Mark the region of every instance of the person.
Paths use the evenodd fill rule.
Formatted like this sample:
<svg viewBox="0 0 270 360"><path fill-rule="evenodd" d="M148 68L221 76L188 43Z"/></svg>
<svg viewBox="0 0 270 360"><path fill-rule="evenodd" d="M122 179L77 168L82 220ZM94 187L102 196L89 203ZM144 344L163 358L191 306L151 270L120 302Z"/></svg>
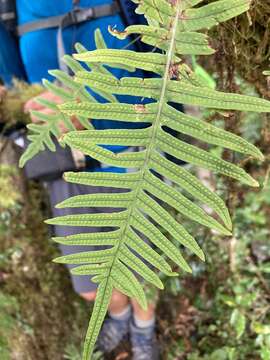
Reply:
<svg viewBox="0 0 270 360"><path fill-rule="evenodd" d="M119 28L124 28L124 21L119 11L115 11L110 14L83 22L79 24L59 27L39 28L32 27L26 31L21 31L21 35L18 40L0 23L0 77L6 86L10 86L13 76L31 83L39 83L44 78L51 80L48 70L58 68L62 65L59 59L59 31L61 31L61 39L66 53L70 54L74 53L74 43L79 42L90 50L95 49L93 34L96 28L100 28L109 48L121 48L129 43L129 39L124 43L108 34L107 29L109 25L115 25ZM104 352L110 352L130 333L133 356L134 360L153 360L159 357L155 340L155 307L152 303L145 312L134 299L129 300L126 296L115 289L109 306L108 315L103 325L98 342L99 348ZM22 28L30 23L69 13L76 6L84 9L104 5L112 5L112 0L63 0L59 1L49 0L30 1L26 0L17 0L16 4L18 25ZM67 183L60 178L48 183L48 189L53 216L86 212L103 211L103 209L56 209L55 205L69 197L80 194L93 193L97 191L109 192L103 188L98 189L86 186ZM75 291L84 299L88 301L94 301L96 293L96 285L86 276L71 276L72 283ZM64 236L81 232L98 231L98 229L58 226L54 230L56 236ZM34 98L25 104L25 111L38 110L45 113L50 111L37 103ZM93 250L86 247L61 246L61 253L66 254L82 251ZM118 126L109 121L93 122L94 126L101 126L103 129ZM46 99L59 103L61 100L49 92L44 92L41 96ZM98 163L87 171L103 171ZM128 76L123 70L118 70L117 76ZM125 147L115 147L114 152L124 151ZM111 171L107 167L104 171ZM32 115L32 121L36 120ZM110 192L117 190L109 189ZM117 171L124 171L122 168Z"/></svg>

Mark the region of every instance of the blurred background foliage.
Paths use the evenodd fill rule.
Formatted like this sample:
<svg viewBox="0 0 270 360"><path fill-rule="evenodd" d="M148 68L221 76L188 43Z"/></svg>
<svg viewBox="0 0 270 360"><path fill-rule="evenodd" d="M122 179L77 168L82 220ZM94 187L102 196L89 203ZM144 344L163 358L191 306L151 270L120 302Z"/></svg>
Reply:
<svg viewBox="0 0 270 360"><path fill-rule="evenodd" d="M30 99L41 94L44 90L42 86L37 84L31 86L21 81L14 79L12 88L4 94L0 102L0 124L3 130L5 130L11 126L16 126L19 124L27 124L29 121L29 115L25 113L23 109L26 102Z"/></svg>

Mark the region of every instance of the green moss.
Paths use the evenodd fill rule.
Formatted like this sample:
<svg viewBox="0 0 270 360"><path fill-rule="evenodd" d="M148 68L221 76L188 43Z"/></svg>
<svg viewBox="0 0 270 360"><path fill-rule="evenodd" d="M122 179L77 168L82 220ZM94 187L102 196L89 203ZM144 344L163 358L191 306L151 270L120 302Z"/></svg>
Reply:
<svg viewBox="0 0 270 360"><path fill-rule="evenodd" d="M15 166L12 166L4 164L0 164L0 209L5 209L14 208L17 202L21 201L21 195L16 189L14 186L14 176L18 176L18 171Z"/></svg>
<svg viewBox="0 0 270 360"><path fill-rule="evenodd" d="M269 28L270 8L270 2L263 0L252 0L250 11L238 17L223 24L220 24L218 28L211 30L211 37L215 39L213 44L217 51L213 57L213 61L210 65L212 69L217 66L220 72L232 72L231 80L233 80L235 70L240 74L242 78L251 83L257 90L260 94L269 97L270 93L263 71L269 69L270 48L269 43L270 32Z"/></svg>
<svg viewBox="0 0 270 360"><path fill-rule="evenodd" d="M43 86L36 84L32 85L16 80L13 81L14 86L6 92L5 96L1 99L0 106L0 116L1 122L6 124L6 126L13 125L17 123L25 123L25 124L29 122L29 115L24 112L24 105L28 100L41 94L44 90Z"/></svg>
<svg viewBox="0 0 270 360"><path fill-rule="evenodd" d="M88 312L85 303L73 292L67 270L60 265L52 264L51 259L57 256L58 250L49 239L47 226L42 223L46 215L40 210L48 207L42 189L34 183L26 193L27 202L15 211L11 211L9 220L6 224L7 231L0 232L0 253L2 261L0 261L0 273L2 277L2 289L4 299L16 299L16 306L14 311L12 325L9 332L2 332L0 327L0 346L15 359L17 353L25 355L27 359L40 360L51 359L58 360L63 359L62 355L69 343L79 350L87 322ZM1 296L0 298L0 312L1 310ZM6 321L10 320L9 316Z"/></svg>

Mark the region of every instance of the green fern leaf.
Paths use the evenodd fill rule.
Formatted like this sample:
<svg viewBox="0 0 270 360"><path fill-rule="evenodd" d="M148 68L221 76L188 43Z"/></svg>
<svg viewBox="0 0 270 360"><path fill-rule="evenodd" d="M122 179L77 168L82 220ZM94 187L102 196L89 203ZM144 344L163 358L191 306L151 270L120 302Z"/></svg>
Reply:
<svg viewBox="0 0 270 360"><path fill-rule="evenodd" d="M128 267L127 267L119 261L117 261L115 267L112 272L112 277L114 281L114 286L125 294L136 299L143 309L147 309L147 302L145 294L142 286L138 280L135 276L129 269Z"/></svg>
<svg viewBox="0 0 270 360"><path fill-rule="evenodd" d="M90 245L94 246L103 245L111 245L111 246L115 245L120 234L119 235L120 230L114 230L116 231L93 233L87 233L72 235L64 237L54 237L53 240L58 243L66 245L86 245L86 246Z"/></svg>
<svg viewBox="0 0 270 360"><path fill-rule="evenodd" d="M41 151L44 151L46 147L52 151L55 151L55 146L52 140L52 136L59 137L60 135L60 123L63 122L67 130L70 131L76 130L70 117L60 112L55 103L42 98L37 98L37 102L46 107L54 111L54 114L44 115L44 113L37 111L32 112L35 117L45 123L47 125L41 124L36 126L35 128L31 125L27 127L34 133L28 135L28 140L30 140L30 144L20 159L19 167L23 167L25 163L36 155ZM61 83L61 86L44 79L43 84L46 89L64 101L85 101L96 102L95 98L81 85L74 81L73 77L70 76L59 70L52 70L48 72L57 80ZM84 69L79 62L74 59L69 55L65 55L63 60L73 72L75 74ZM102 90L96 90L97 93L109 101L114 102L118 102L115 96ZM78 119L84 128L91 129L92 127L87 117L78 115ZM97 30L96 41L97 48L102 44L102 48L106 47L106 45L102 38L101 32ZM94 65L94 67L98 72L103 71L107 76L114 76L102 66L98 65ZM79 44L77 44L78 53L86 50Z"/></svg>
<svg viewBox="0 0 270 360"><path fill-rule="evenodd" d="M83 359L91 359L94 346L100 330L107 311L108 306L110 301L113 289L114 283L112 278L103 278L100 282L97 292L97 294L93 311L87 332L85 340L85 344L83 356Z"/></svg>
<svg viewBox="0 0 270 360"><path fill-rule="evenodd" d="M228 229L232 229L232 224L228 210L225 204L222 199L212 192L186 170L182 167L177 166L156 152L151 155L150 167L158 173L175 183L192 195L194 199L198 199L209 207L216 211Z"/></svg>
<svg viewBox="0 0 270 360"><path fill-rule="evenodd" d="M123 193L109 194L111 193L84 195L79 195L69 198L56 206L56 208L87 207L91 206L92 207L110 207L121 208L125 204L127 204L134 199L134 192L126 192L128 193Z"/></svg>
<svg viewBox="0 0 270 360"><path fill-rule="evenodd" d="M124 32L119 32L114 29L110 28L109 30L111 34L115 35L118 39L124 39L128 36L134 34L141 34L141 40L146 44L154 46L158 43L158 47L163 50L167 51L169 46L169 41L167 38L167 31L164 29L152 26L140 25L133 25L126 28ZM203 55L209 55L214 53L214 49L209 45L208 37L204 34L193 32L181 32L177 34L175 41L175 50L176 54ZM78 60L83 60L82 58L78 58ZM99 61L97 57L95 61ZM88 58L90 55L88 52Z"/></svg>
<svg viewBox="0 0 270 360"><path fill-rule="evenodd" d="M269 102L266 100L253 97L236 94L229 94L206 88L202 88L173 80L168 80L166 87L167 101L182 103L189 105L201 106L214 109L232 110L262 112L270 112L270 107ZM138 96L152 98L158 100L160 96L160 89L163 83L162 79L152 78L153 79L129 78L123 78L119 80L103 75L102 78L98 72L77 72L75 79L78 82L97 89L102 88L110 92L121 95L129 94L134 96ZM142 64L139 68L143 68Z"/></svg>
<svg viewBox="0 0 270 360"><path fill-rule="evenodd" d="M137 12L144 14L150 24L145 26L130 26L123 32L110 28L111 34L121 39L131 34L138 34L144 42L164 51L160 53L138 53L128 50L107 49L99 31L96 35L97 50L88 51L80 45L76 45L77 54L64 59L76 76L70 77L58 71L51 72L55 77L71 89L71 94L49 83L50 90L63 95L66 102L57 108L68 119L73 116L84 119L107 120L144 124L139 129L127 129L71 131L61 139L61 143L77 149L106 164L131 170L131 173L77 173L69 172L65 174L66 181L79 184L125 189L126 192L79 195L59 203L58 208L75 207L95 207L116 208L115 212L61 216L46 222L54 225L77 226L113 227L111 231L54 238L56 242L63 244L106 246L110 248L58 257L55 262L79 265L71 270L75 274L94 276L91 280L98 284L97 298L86 337L83 360L90 358L114 288L135 299L145 308L147 306L144 291L135 274L160 289L164 287L158 276L158 271L170 276L176 275L171 269L171 261L184 271L192 272L183 255L186 248L204 261L205 257L202 250L192 235L172 215L170 209L175 208L180 215L226 235L231 235L232 225L229 213L223 201L187 170L174 164L165 153L192 164L232 178L251 186L258 186L258 182L238 166L169 134L164 130L165 126L211 145L217 145L262 160L264 156L257 148L240 137L191 116L181 113L171 106L171 102L197 106L213 109L262 112L270 112L270 102L263 99L217 91L206 85L181 59L182 54L192 55L196 54L205 55L214 53L207 36L195 31L209 28L248 10L250 0L217 0L210 4L201 6L201 0L186 0L171 2L164 0L135 0L138 4ZM136 68L156 73L150 78L131 77L117 78L110 73L109 68L119 68L132 71ZM140 101L133 105L119 102L115 95L139 96L149 99L150 103L143 105ZM104 104L98 104L86 94L85 87L89 87L109 101ZM121 145L135 147L137 151L116 153L107 149L104 145ZM200 205L208 205L218 215L218 219L206 213ZM85 70L77 61L82 61L90 70ZM77 101L78 94L81 101Z"/></svg>
<svg viewBox="0 0 270 360"><path fill-rule="evenodd" d="M56 218L52 219L46 220L46 223L53 225L77 226L98 226L102 227L113 226L120 227L126 219L128 214L127 210L118 213L106 214L99 213L97 214L73 215L69 215Z"/></svg>

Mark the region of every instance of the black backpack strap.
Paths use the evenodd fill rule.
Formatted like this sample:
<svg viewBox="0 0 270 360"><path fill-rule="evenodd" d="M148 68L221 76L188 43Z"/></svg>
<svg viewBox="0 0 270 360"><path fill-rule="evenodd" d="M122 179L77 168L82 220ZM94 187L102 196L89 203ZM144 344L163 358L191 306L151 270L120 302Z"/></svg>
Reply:
<svg viewBox="0 0 270 360"><path fill-rule="evenodd" d="M0 0L0 21L8 32L15 33L16 29L17 22L16 5L16 0Z"/></svg>
<svg viewBox="0 0 270 360"><path fill-rule="evenodd" d="M125 21L125 25L127 26L134 25L142 24L146 24L146 21L143 15L137 14L135 11L138 5L139 4L135 4L132 0L118 0L121 10L121 14L122 14Z"/></svg>
<svg viewBox="0 0 270 360"><path fill-rule="evenodd" d="M131 0L118 0L120 7L122 16L123 16L125 23L126 26L135 25L146 25L147 23L146 18L141 14L137 14L135 11L138 5ZM144 43L140 41L139 40L138 42L139 38L136 34L132 34L131 37L138 51L145 52L152 51L153 47Z"/></svg>

